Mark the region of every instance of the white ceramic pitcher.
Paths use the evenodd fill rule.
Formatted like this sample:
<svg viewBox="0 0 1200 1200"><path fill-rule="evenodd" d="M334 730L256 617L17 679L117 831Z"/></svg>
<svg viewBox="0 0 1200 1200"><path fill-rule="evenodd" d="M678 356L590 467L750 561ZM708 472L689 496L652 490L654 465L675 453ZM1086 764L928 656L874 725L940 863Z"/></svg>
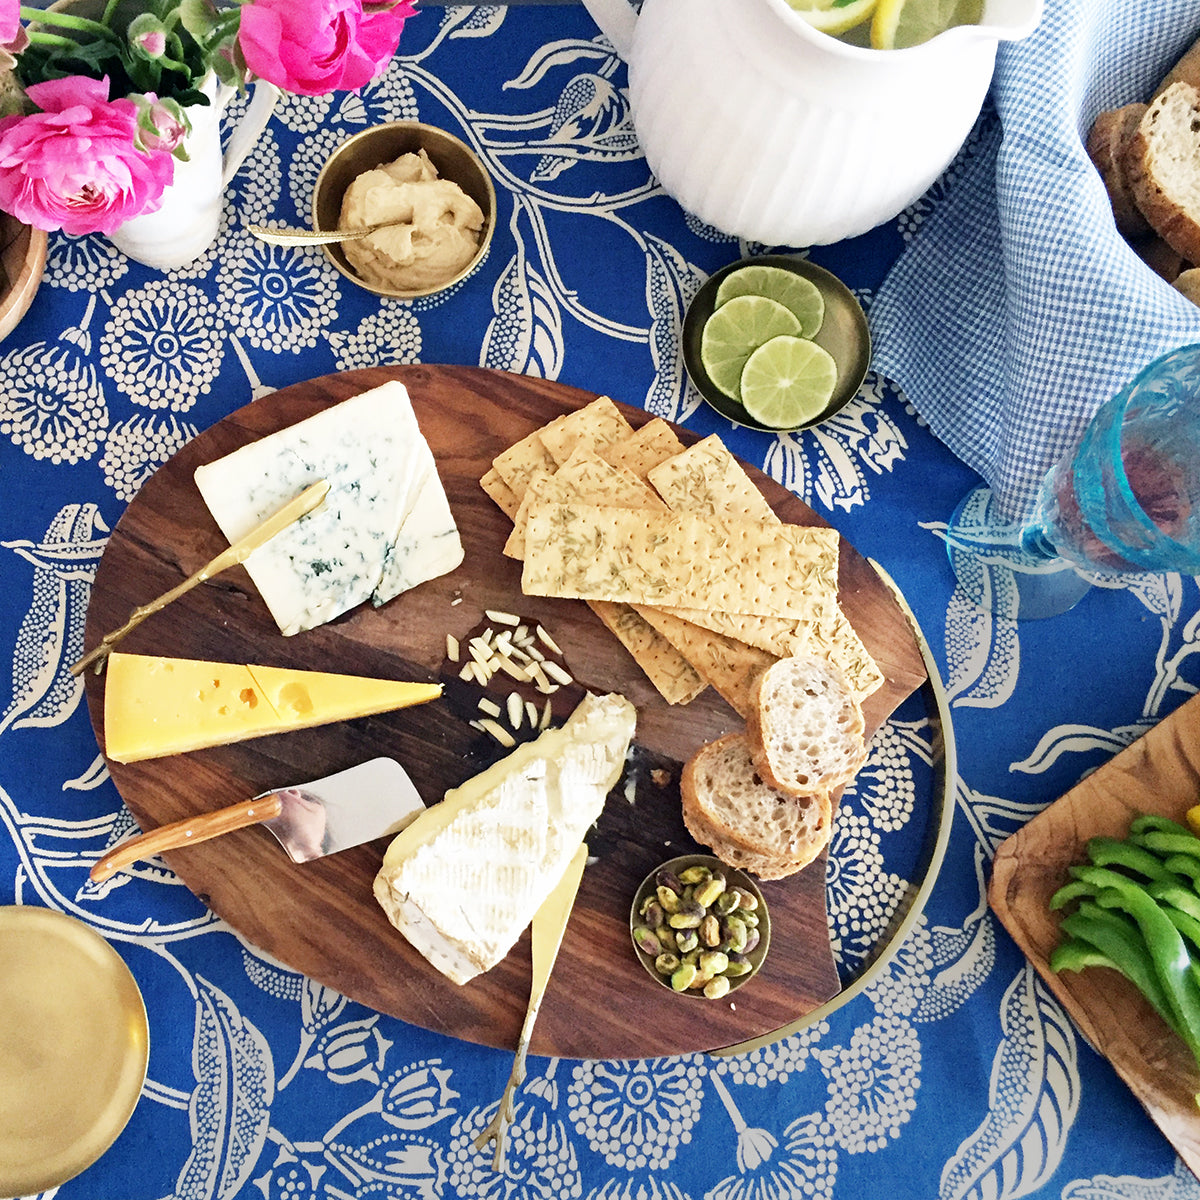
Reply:
<svg viewBox="0 0 1200 1200"><path fill-rule="evenodd" d="M108 236L110 241L131 259L162 270L180 268L200 256L215 240L219 228L223 191L253 147L267 123L280 94L273 85L260 81L255 84L252 99L230 136L224 154L221 149L220 128L222 113L237 91L219 83L211 74L200 88L210 99L209 106L190 105L187 110L192 127L184 143L190 159L175 162L173 181L164 192L160 209L129 220Z"/></svg>
<svg viewBox="0 0 1200 1200"><path fill-rule="evenodd" d="M926 43L901 50L879 51L844 43L813 28L783 0L644 0L639 17L627 0L583 0L592 16L627 64L634 125L647 162L665 190L689 212L726 233L770 245L809 246L859 235L900 213L930 186L959 150L977 118L991 81L998 41L1027 37L1041 17L1042 0L986 0L982 23L949 29Z"/></svg>

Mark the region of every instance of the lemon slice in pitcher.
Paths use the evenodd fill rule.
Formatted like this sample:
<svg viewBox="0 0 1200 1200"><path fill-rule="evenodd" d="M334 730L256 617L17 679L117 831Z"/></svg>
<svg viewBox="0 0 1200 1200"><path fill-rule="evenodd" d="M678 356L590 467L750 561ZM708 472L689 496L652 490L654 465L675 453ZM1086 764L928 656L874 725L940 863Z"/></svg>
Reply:
<svg viewBox="0 0 1200 1200"><path fill-rule="evenodd" d="M801 324L800 336L810 338L820 330L824 316L824 299L818 287L811 280L783 268L769 265L753 264L734 271L722 280L716 293L715 304L718 308L734 297L742 295L758 295L777 301L793 312Z"/></svg>
<svg viewBox="0 0 1200 1200"><path fill-rule="evenodd" d="M745 295L732 298L714 311L705 323L701 336L700 353L701 364L712 382L721 392L733 399L740 399L740 382L744 365L752 352L769 340L782 334L799 335L800 322L790 310L776 301L761 296Z"/></svg>
<svg viewBox="0 0 1200 1200"><path fill-rule="evenodd" d="M788 4L810 24L821 31L831 35L841 34L861 24L869 19L876 7L877 0L787 0Z"/></svg>
<svg viewBox="0 0 1200 1200"><path fill-rule="evenodd" d="M741 375L741 403L751 418L774 429L794 429L818 417L833 396L837 377L837 365L830 354L812 341L794 336L783 335L767 341L748 357Z"/></svg>
<svg viewBox="0 0 1200 1200"><path fill-rule="evenodd" d="M885 50L906 48L923 43L954 26L979 23L983 15L983 0L878 0L871 23L871 44L873 48Z"/></svg>

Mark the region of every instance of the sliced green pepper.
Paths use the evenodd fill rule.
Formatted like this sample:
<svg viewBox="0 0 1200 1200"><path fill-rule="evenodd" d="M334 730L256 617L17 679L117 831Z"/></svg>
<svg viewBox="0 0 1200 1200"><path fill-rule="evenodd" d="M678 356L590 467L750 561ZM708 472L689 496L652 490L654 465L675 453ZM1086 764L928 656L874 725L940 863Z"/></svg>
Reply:
<svg viewBox="0 0 1200 1200"><path fill-rule="evenodd" d="M1134 836L1136 844L1154 852L1160 856L1185 855L1195 858L1200 858L1200 840L1190 833L1179 834L1152 829Z"/></svg>
<svg viewBox="0 0 1200 1200"><path fill-rule="evenodd" d="M1149 850L1132 842L1108 837L1094 837L1087 842L1088 855L1094 865L1104 867L1115 866L1130 870L1148 879L1167 880L1172 877L1160 857Z"/></svg>
<svg viewBox="0 0 1200 1200"><path fill-rule="evenodd" d="M1200 889L1200 859L1190 855L1172 854L1163 859L1163 865L1169 871L1181 876L1195 888Z"/></svg>
<svg viewBox="0 0 1200 1200"><path fill-rule="evenodd" d="M1146 892L1162 905L1173 907L1200 921L1200 896L1179 882L1169 883L1161 881L1150 881L1146 886Z"/></svg>
<svg viewBox="0 0 1200 1200"><path fill-rule="evenodd" d="M1192 830L1183 824L1161 815L1155 814L1141 814L1132 820L1130 828L1131 835L1140 835L1148 831L1156 831L1170 834L1194 837Z"/></svg>
<svg viewBox="0 0 1200 1200"><path fill-rule="evenodd" d="M1069 873L1073 878L1073 882L1064 885L1054 893L1049 902L1050 909L1055 910L1063 907L1072 900L1084 897L1093 897L1101 890L1107 887L1120 887L1131 884L1140 886L1137 882L1118 872L1106 867L1089 864L1076 864L1069 867Z"/></svg>
<svg viewBox="0 0 1200 1200"><path fill-rule="evenodd" d="M1079 949L1067 950L1081 942L1099 952L1142 993L1152 1006L1175 1031L1179 1032L1177 1018L1160 981L1140 930L1132 921L1091 901L1085 901L1076 912L1065 917L1061 923L1062 930L1074 940L1057 949L1051 956L1050 965L1054 971L1082 969L1073 965L1083 954Z"/></svg>
<svg viewBox="0 0 1200 1200"><path fill-rule="evenodd" d="M1200 1064L1200 984L1191 970L1191 960L1180 932L1151 896L1134 882L1124 879L1120 887L1105 888L1098 893L1096 901L1101 907L1118 909L1129 914L1140 929L1157 977L1176 1020L1177 1031L1187 1044L1196 1062Z"/></svg>

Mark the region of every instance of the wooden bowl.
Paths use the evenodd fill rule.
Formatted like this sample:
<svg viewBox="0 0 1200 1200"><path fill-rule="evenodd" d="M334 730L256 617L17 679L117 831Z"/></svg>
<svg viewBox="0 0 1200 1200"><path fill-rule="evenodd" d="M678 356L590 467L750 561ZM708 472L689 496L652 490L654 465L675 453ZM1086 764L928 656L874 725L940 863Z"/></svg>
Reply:
<svg viewBox="0 0 1200 1200"><path fill-rule="evenodd" d="M41 282L45 267L48 240L46 232L24 224L8 214L0 213L0 340L12 332L28 310Z"/></svg>
<svg viewBox="0 0 1200 1200"><path fill-rule="evenodd" d="M404 155L424 149L441 178L453 181L478 204L485 217L477 251L468 264L450 278L432 286L406 290L369 282L361 277L350 264L341 245L327 245L322 248L339 272L359 286L377 295L410 299L432 294L449 288L474 271L486 255L495 226L496 202L495 188L479 157L462 141L448 132L424 123L401 121L365 129L338 146L316 180L312 215L314 229L337 229L345 192L356 177Z"/></svg>

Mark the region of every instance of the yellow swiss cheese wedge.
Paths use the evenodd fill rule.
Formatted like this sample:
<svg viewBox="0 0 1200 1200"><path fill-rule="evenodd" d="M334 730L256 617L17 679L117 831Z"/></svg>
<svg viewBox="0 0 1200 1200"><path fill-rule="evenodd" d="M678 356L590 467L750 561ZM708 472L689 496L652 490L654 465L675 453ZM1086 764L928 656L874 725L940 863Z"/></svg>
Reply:
<svg viewBox="0 0 1200 1200"><path fill-rule="evenodd" d="M440 696L442 686L281 668L113 653L108 658L105 698L105 739L107 757L123 764L379 713L430 701Z"/></svg>

